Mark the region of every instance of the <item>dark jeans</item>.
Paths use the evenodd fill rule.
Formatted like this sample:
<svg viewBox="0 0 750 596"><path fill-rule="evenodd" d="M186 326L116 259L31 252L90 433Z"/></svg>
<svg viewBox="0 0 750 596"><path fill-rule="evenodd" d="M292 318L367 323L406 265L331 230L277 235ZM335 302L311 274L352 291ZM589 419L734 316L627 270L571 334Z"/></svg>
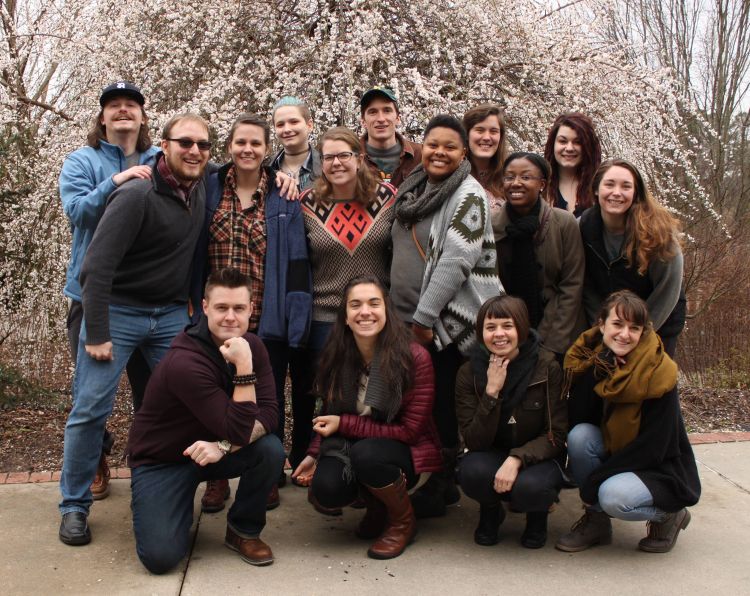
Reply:
<svg viewBox="0 0 750 596"><path fill-rule="evenodd" d="M312 421L315 405L315 398L312 392L315 370L316 354L309 350L291 348L283 341L264 340L268 352L276 386L276 394L279 411L279 423L275 433L283 443L285 428L285 384L288 367L291 385L292 418L291 447L289 458L293 471L305 456L312 435Z"/></svg>
<svg viewBox="0 0 750 596"><path fill-rule="evenodd" d="M128 379L131 386L134 413L138 411L142 403L146 388L151 372L148 362L140 350L135 350L128 361L126 368ZM66 323L69 346L73 362L77 361L80 332L83 315L83 308L81 303L73 300L70 305ZM105 444L110 433L105 430Z"/></svg>
<svg viewBox="0 0 750 596"><path fill-rule="evenodd" d="M507 452L497 450L468 452L461 461L459 471L459 481L464 493L484 506L498 504L501 500L510 502L513 510L521 512L546 512L557 499L563 480L560 469L555 461L547 460L521 469L510 493L497 494L493 487L495 474L507 457Z"/></svg>
<svg viewBox="0 0 750 596"><path fill-rule="evenodd" d="M457 373L464 360L455 344L451 344L439 352L435 349L434 344L430 344L429 349L434 369L435 381L435 397L433 409L433 415L440 439L443 448L455 448L458 444L458 427L455 404L455 384Z"/></svg>
<svg viewBox="0 0 750 596"><path fill-rule="evenodd" d="M410 447L404 443L393 439L370 438L357 440L351 447L350 456L353 474L348 481L343 478L344 464L337 458L328 456L319 458L311 487L313 495L322 506L329 508L336 508L348 505L357 498L360 484L375 488L382 488L395 482L403 472L406 477L408 487L414 486L418 480L414 471Z"/></svg>
<svg viewBox="0 0 750 596"><path fill-rule="evenodd" d="M284 461L283 447L277 437L271 434L222 458L219 462L202 467L188 459L188 463L143 465L133 469L131 480L133 525L138 557L148 570L156 574L165 573L178 564L190 549L190 530L193 519L194 496L199 483L206 480L240 477L234 501L227 515L228 526L241 536L248 538L258 537L266 523L266 501L271 488L278 480Z"/></svg>

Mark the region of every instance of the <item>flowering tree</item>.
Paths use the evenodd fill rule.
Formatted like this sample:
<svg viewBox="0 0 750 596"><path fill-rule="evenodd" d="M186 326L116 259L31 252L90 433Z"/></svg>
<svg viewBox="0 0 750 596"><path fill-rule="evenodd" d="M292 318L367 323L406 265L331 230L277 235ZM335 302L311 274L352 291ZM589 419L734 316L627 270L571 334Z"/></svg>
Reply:
<svg viewBox="0 0 750 596"><path fill-rule="evenodd" d="M553 10L507 0L255 0L184 0L177 11L165 0L132 0L126 4L103 0L29 0L1 5L0 58L0 127L4 128L0 188L3 227L0 296L0 338L58 337L64 322L62 292L69 237L56 194L56 178L65 155L82 144L102 86L121 76L143 87L153 130L173 114L190 108L207 116L220 140L239 111L266 113L281 95L295 94L309 101L319 130L335 124L358 126L358 96L374 84L388 84L398 93L405 132L418 137L430 116L442 111L458 114L478 102L495 101L506 107L511 145L517 149L541 150L551 121L562 111L581 110L593 116L608 154L631 158L650 174L659 198L686 218L713 213L701 190L688 144L677 142L686 135L673 78L665 71L645 69L629 59L627 49L606 41L606 11L594 0L585 3L585 11Z"/></svg>

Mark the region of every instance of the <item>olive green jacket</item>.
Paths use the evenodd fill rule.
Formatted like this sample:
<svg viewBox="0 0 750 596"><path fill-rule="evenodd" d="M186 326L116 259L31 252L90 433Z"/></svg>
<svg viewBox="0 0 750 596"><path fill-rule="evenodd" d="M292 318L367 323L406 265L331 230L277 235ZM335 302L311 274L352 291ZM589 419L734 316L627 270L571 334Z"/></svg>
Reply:
<svg viewBox="0 0 750 596"><path fill-rule="evenodd" d="M508 423L511 427L508 432L502 434L502 446L496 442L501 409L501 399L494 399L486 394L484 386L477 386L470 362L463 364L456 377L456 409L459 428L467 448L471 451L483 451L499 447L509 449L509 455L520 458L524 467L561 456L564 452L564 448L567 431L567 401L562 398L562 372L552 353L546 350L540 350L538 362L525 396L516 408Z"/></svg>

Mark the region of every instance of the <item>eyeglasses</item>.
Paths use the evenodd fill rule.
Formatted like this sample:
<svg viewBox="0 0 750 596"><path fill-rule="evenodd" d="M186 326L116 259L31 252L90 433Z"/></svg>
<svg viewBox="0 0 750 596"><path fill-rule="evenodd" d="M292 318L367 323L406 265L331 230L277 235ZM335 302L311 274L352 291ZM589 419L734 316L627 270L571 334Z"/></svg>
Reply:
<svg viewBox="0 0 750 596"><path fill-rule="evenodd" d="M349 151L346 152L342 152L335 154L323 154L322 157L323 162L328 164L332 164L337 158L341 164L346 163L354 156L360 154Z"/></svg>
<svg viewBox="0 0 750 596"><path fill-rule="evenodd" d="M177 142L182 149L191 149L195 143L200 151L209 151L212 146L212 142L203 140L199 141L195 141L191 139L187 138L168 138L164 140L170 141Z"/></svg>
<svg viewBox="0 0 750 596"><path fill-rule="evenodd" d="M510 184L514 183L516 179L520 179L522 183L528 183L534 180L544 180L544 178L542 177L533 176L524 174L525 175L515 176L508 175L502 177L502 181L506 184Z"/></svg>

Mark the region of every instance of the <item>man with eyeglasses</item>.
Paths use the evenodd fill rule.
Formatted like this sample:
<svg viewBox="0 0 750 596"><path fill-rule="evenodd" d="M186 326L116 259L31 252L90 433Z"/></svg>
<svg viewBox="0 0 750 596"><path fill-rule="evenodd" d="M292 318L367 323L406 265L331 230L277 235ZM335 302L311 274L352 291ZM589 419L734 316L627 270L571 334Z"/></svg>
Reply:
<svg viewBox="0 0 750 596"><path fill-rule="evenodd" d="M83 262L80 275L84 314L73 391L73 405L65 429L64 459L60 487L62 495L59 540L70 545L87 544L91 539L87 518L92 501L90 486L96 472L104 427L112 405L122 371L132 353L139 348L152 370L167 350L172 340L188 323L187 305L192 259L203 222L205 207L205 188L202 176L209 158L210 146L208 125L199 115L187 113L175 116L163 128L161 147L149 176L136 177L122 184L111 194Z"/></svg>
<svg viewBox="0 0 750 596"><path fill-rule="evenodd" d="M116 81L103 88L99 100L100 110L93 120L87 136L87 145L71 153L64 162L59 180L60 195L64 212L69 220L72 234L71 253L66 275L64 293L68 300L67 333L73 363L77 360L80 330L83 313L79 274L84 257L105 207L107 198L118 186L133 178L150 178L153 161L158 149L152 145L148 127L148 118L144 108L145 98L138 87L127 81ZM139 408L151 370L140 351L135 351L127 364L128 377L132 390L134 411ZM106 455L110 453L115 438L105 429L99 465L91 489L94 501L105 498L109 495L109 471Z"/></svg>
<svg viewBox="0 0 750 596"><path fill-rule="evenodd" d="M366 130L360 138L361 149L367 165L379 180L389 183L397 188L413 169L421 163L422 148L420 144L410 142L395 130L401 121L397 98L393 90L382 86L375 86L362 95L360 102L362 127Z"/></svg>

